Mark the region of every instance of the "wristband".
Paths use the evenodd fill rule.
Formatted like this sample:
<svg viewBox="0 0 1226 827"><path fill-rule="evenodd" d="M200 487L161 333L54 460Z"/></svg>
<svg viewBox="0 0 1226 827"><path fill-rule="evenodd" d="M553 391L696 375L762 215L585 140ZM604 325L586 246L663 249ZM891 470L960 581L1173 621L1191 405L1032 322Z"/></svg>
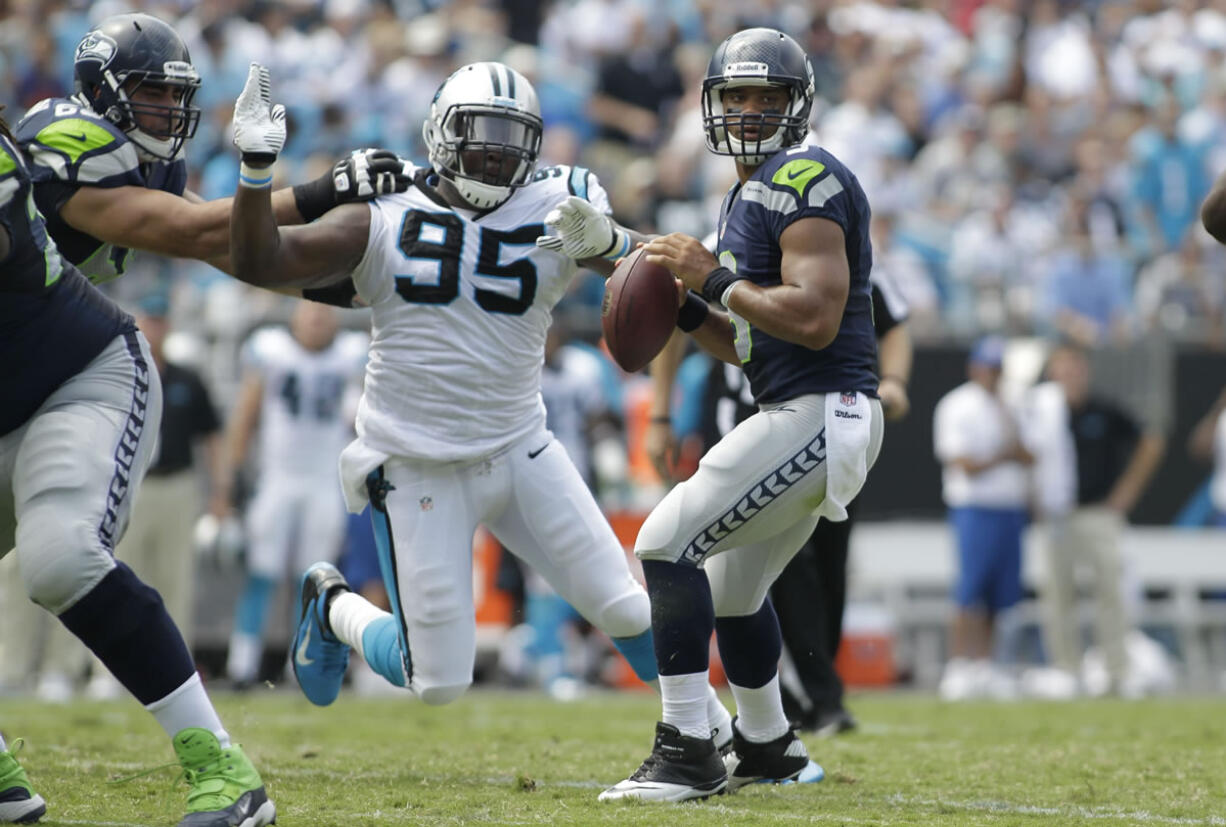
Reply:
<svg viewBox="0 0 1226 827"><path fill-rule="evenodd" d="M676 326L682 331L688 333L693 331L700 327L710 313L710 306L699 294L692 290L688 290L684 301L678 311Z"/></svg>
<svg viewBox="0 0 1226 827"><path fill-rule="evenodd" d="M610 246L605 252L600 254L600 257L611 261L615 261L625 256L629 251L632 245L632 241L629 234L614 227L613 230L613 240Z"/></svg>
<svg viewBox="0 0 1226 827"><path fill-rule="evenodd" d="M710 302L719 302L732 284L745 278L722 266L717 266L707 275L702 288L702 295Z"/></svg>
<svg viewBox="0 0 1226 827"><path fill-rule="evenodd" d="M263 189L271 187L273 176L272 166L256 167L249 166L246 161L240 162L239 181L240 186L255 189Z"/></svg>
<svg viewBox="0 0 1226 827"><path fill-rule="evenodd" d="M326 173L313 181L297 185L292 188L296 207L306 223L310 223L320 217L336 205L332 171L330 168Z"/></svg>
<svg viewBox="0 0 1226 827"><path fill-rule="evenodd" d="M733 291L739 284L740 279L729 284L725 289L721 295L720 302L726 309L729 308L730 297Z"/></svg>

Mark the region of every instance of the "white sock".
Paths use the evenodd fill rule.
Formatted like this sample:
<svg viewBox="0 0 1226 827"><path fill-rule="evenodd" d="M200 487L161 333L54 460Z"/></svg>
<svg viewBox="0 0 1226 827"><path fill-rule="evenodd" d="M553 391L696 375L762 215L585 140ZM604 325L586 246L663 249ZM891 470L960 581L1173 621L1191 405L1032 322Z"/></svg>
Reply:
<svg viewBox="0 0 1226 827"><path fill-rule="evenodd" d="M263 652L263 646L261 638L252 635L234 632L230 638L226 667L227 677L234 681L254 681L259 673L259 667Z"/></svg>
<svg viewBox="0 0 1226 827"><path fill-rule="evenodd" d="M707 695L709 688L709 672L705 670L699 673L676 675L660 675L660 682L663 711L663 721L676 727L684 735L701 738L710 738L711 734L707 718Z"/></svg>
<svg viewBox="0 0 1226 827"><path fill-rule="evenodd" d="M389 614L354 592L343 592L331 601L328 613L329 624L334 634L344 643L355 649L360 656L365 659L362 643L363 632L370 623Z"/></svg>
<svg viewBox="0 0 1226 827"><path fill-rule="evenodd" d="M712 736L716 738L717 745L731 736L731 715L720 699L715 689L708 684L707 690L706 713L709 726L712 732Z"/></svg>
<svg viewBox="0 0 1226 827"><path fill-rule="evenodd" d="M194 673L185 683L163 698L145 706L171 738L184 729L194 727L206 729L215 735L223 749L230 747L230 739L209 699L198 674Z"/></svg>
<svg viewBox="0 0 1226 827"><path fill-rule="evenodd" d="M785 734L789 729L789 724L784 712L779 685L778 673L767 684L759 688L748 688L729 683L737 706L736 728L747 740L757 743L769 742Z"/></svg>

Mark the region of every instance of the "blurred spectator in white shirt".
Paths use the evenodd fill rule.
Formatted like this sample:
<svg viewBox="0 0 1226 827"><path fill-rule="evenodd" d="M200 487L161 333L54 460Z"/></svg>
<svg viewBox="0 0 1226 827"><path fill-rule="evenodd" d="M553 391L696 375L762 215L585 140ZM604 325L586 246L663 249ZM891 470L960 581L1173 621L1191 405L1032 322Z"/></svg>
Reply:
<svg viewBox="0 0 1226 827"><path fill-rule="evenodd" d="M1003 364L1004 341L997 336L979 340L968 359L968 381L943 396L934 410L934 449L943 467L943 499L948 507L956 544L958 572L953 595L956 608L951 627L950 656L938 691L945 700L961 700L982 696L1009 697L1017 691L1008 675L991 664L996 617L1021 599L1021 536L1026 520L1029 492L1028 470L1032 455L1022 446L1016 417L998 393Z"/></svg>

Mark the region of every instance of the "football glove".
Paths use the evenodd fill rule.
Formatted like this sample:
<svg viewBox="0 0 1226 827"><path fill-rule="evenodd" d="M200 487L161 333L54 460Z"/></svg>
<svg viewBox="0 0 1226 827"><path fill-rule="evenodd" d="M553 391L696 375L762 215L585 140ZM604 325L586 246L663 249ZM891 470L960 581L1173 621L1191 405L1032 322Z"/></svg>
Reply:
<svg viewBox="0 0 1226 827"><path fill-rule="evenodd" d="M405 171L405 162L390 150L367 148L353 151L349 156L335 164L331 173L336 204L368 200L376 196L404 192L411 186L412 179Z"/></svg>
<svg viewBox="0 0 1226 827"><path fill-rule="evenodd" d="M243 163L256 168L270 166L276 159L286 140L286 114L284 105L271 106L270 76L267 68L253 61L250 66L248 78L236 102L233 118L233 143L240 151Z"/></svg>
<svg viewBox="0 0 1226 827"><path fill-rule="evenodd" d="M293 190L296 206L305 221L309 223L340 204L366 201L378 196L407 191L413 180L405 171L406 163L389 150L368 148L356 150L335 164L332 168L315 180L295 186Z"/></svg>
<svg viewBox="0 0 1226 827"><path fill-rule="evenodd" d="M615 225L609 217L601 213L586 200L572 195L563 203L549 212L544 223L557 234L540 236L534 241L539 247L561 253L575 260L581 260L601 257L614 260L627 254L632 246L629 234Z"/></svg>

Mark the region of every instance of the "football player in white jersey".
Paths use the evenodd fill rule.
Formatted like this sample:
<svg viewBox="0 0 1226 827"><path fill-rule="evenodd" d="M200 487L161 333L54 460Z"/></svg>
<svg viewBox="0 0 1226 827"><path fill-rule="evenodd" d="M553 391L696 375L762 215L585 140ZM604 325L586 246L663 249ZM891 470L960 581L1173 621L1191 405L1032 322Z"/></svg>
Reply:
<svg viewBox="0 0 1226 827"><path fill-rule="evenodd" d="M353 593L332 565L316 564L304 575L293 665L304 694L317 705L328 705L337 697L351 646L378 673L433 705L457 699L472 682L475 635L471 543L475 527L482 523L503 545L542 574L570 604L611 638L642 680L655 682L649 600L631 574L621 546L565 451L547 430L539 382L551 309L565 292L579 262L607 273L635 239L608 219L588 222L592 231L537 247L547 224L569 226L578 214L607 214L607 196L591 172L566 166L534 170L543 130L536 93L522 75L499 63L475 63L459 69L438 89L424 133L432 168L414 169L410 190L358 207L335 209L311 225L277 230L267 185L259 188L284 141L283 109L270 106L267 70L255 65L235 110L235 141L246 167L232 213L233 260L239 279L265 287L330 289L356 297L373 308L373 340L356 424L358 437L341 456L341 477L347 504L355 512L371 501L382 569L392 605L390 615ZM710 724L727 733L729 715L710 690Z"/></svg>
<svg viewBox="0 0 1226 827"><path fill-rule="evenodd" d="M244 379L227 435L227 454L231 472L242 465L258 425L257 486L247 514L247 582L237 605L227 664L227 677L240 689L256 681L263 652L263 637L270 601L290 562L296 577L316 560L336 560L345 528L344 508L336 476L337 459L351 437L351 416L345 416L345 398L359 387L365 365L368 342L366 334L350 331L338 332L338 318L332 306L305 301L296 305L288 327L261 328L252 335L243 351Z"/></svg>

